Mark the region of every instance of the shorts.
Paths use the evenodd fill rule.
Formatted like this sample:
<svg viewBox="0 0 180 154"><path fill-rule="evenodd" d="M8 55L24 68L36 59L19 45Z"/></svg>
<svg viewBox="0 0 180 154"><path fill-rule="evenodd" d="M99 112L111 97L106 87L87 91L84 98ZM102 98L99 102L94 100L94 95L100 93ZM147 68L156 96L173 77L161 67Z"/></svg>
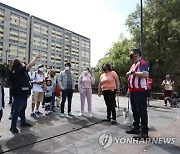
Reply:
<svg viewBox="0 0 180 154"><path fill-rule="evenodd" d="M32 103L41 102L43 102L44 94L44 92L33 92L32 97Z"/></svg>
<svg viewBox="0 0 180 154"><path fill-rule="evenodd" d="M164 90L163 92L164 98L168 97L172 98L173 94L173 90Z"/></svg>
<svg viewBox="0 0 180 154"><path fill-rule="evenodd" d="M151 90L147 90L147 97L151 97Z"/></svg>

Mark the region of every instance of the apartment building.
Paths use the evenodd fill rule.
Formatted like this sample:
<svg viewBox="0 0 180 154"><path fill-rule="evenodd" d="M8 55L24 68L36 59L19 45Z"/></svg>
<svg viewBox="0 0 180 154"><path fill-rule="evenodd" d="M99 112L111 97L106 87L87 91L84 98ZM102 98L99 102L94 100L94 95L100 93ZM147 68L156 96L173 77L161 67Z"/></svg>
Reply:
<svg viewBox="0 0 180 154"><path fill-rule="evenodd" d="M19 58L26 62L28 62L29 52L29 33L30 19L30 15L24 12L11 7L0 3L0 61L1 63L5 63L18 57Z"/></svg>
<svg viewBox="0 0 180 154"><path fill-rule="evenodd" d="M51 67L55 69L57 73L64 69L64 64L69 61L72 65L72 69L76 76L76 79L78 79L79 74L83 71L84 67L90 67L90 39L71 31L49 22L39 18L35 16L31 16L26 13L11 7L4 4L0 3L0 62L5 63L18 57L19 58L27 62L31 60L37 53L41 56L35 68L30 71L32 71L36 68L38 64L42 64L46 67Z"/></svg>

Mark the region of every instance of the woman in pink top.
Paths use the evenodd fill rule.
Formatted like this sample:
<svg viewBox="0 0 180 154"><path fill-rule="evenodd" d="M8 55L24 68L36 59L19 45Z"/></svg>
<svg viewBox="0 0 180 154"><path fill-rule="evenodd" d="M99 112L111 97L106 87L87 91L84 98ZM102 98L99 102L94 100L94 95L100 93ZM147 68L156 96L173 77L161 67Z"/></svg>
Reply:
<svg viewBox="0 0 180 154"><path fill-rule="evenodd" d="M102 121L111 121L111 112L112 114L113 119L111 123L114 124L116 124L116 112L115 108L116 100L115 102L116 93L116 91L118 95L120 93L119 89L120 85L119 79L116 72L114 71L112 71L110 64L104 64L102 67L103 72L104 72L100 77L99 82L98 95L101 96L101 92L102 92L107 108L107 119L103 119Z"/></svg>
<svg viewBox="0 0 180 154"><path fill-rule="evenodd" d="M81 75L80 76L78 80L78 88L80 92L81 104L81 111L79 115L80 116L82 116L84 112L85 99L87 96L88 109L89 115L90 117L94 116L92 114L91 101L92 103L92 90L91 86L94 82L94 79L91 74L89 68L85 68L83 74Z"/></svg>

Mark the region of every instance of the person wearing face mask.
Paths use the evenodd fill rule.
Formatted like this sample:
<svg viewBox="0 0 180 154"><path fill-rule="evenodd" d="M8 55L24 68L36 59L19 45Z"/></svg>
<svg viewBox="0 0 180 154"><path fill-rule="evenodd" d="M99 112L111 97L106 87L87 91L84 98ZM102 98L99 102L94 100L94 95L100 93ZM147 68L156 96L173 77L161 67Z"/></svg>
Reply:
<svg viewBox="0 0 180 154"><path fill-rule="evenodd" d="M127 130L126 133L131 134L138 134L138 136L134 136L134 138L139 139L144 139L149 138L148 133L148 123L147 104L147 88L148 90L147 83L147 79L149 75L147 62L145 60L141 59L141 54L140 50L136 49L132 49L130 53L130 58L133 63L130 69L126 74L128 78L128 91L130 98L134 121L133 124L134 127L130 130Z"/></svg>
<svg viewBox="0 0 180 154"><path fill-rule="evenodd" d="M92 90L91 85L94 84L94 79L92 75L90 73L89 67L88 69L87 66L84 70L83 74L79 76L78 83L78 88L80 92L81 104L81 113L80 111L79 116L82 116L84 112L85 98L87 98L88 107L89 117L90 117L94 116L92 114L92 109L91 105L92 99Z"/></svg>
<svg viewBox="0 0 180 154"><path fill-rule="evenodd" d="M50 75L51 67L47 67L47 69L45 73L44 72L44 77L48 77Z"/></svg>
<svg viewBox="0 0 180 154"><path fill-rule="evenodd" d="M108 64L103 64L102 69L104 73L100 76L99 81L98 91L98 95L101 96L101 92L103 94L104 98L107 108L107 119L103 119L102 121L109 121L113 124L116 124L116 109L115 111L116 102L115 98L116 96L116 92L119 96L120 90L119 92L120 85L119 78L116 72L114 71L112 71L110 64L106 63ZM112 115L112 119L114 120L111 121L111 113Z"/></svg>
<svg viewBox="0 0 180 154"><path fill-rule="evenodd" d="M57 80L55 74L56 76L56 74L55 70L51 69L49 73L50 79L52 83L52 88L53 86L52 90L52 94L51 105L51 111L54 112L55 112L54 107L55 109L55 100L56 90L56 86Z"/></svg>
<svg viewBox="0 0 180 154"><path fill-rule="evenodd" d="M44 67L43 65L39 65L38 68L38 70L33 73L31 77L32 83L33 84L32 91L33 92L32 97L32 111L31 115L32 117L36 117L38 115L42 114L39 110L40 102L43 102L44 93L43 89L44 83L44 76L43 71L44 71L43 67ZM36 104L36 109L34 112L35 106Z"/></svg>
<svg viewBox="0 0 180 154"><path fill-rule="evenodd" d="M12 106L13 109L12 114L12 118L10 131L13 133L18 133L19 131L16 127L18 117L22 118L21 119L20 123L21 122L20 126L23 127L28 127L32 126L32 125L26 122L25 113L25 112L27 105L27 99L28 97L31 93L31 86L28 74L27 73L28 70L33 66L34 66L36 61L39 57L39 55L37 55L29 64L25 65L24 65L22 61L18 59L15 59L10 67L11 72L10 76L10 80L12 84L12 93L14 100Z"/></svg>
<svg viewBox="0 0 180 154"><path fill-rule="evenodd" d="M65 69L64 70L60 72L58 79L58 83L60 88L62 92L61 110L60 117L64 117L65 116L64 113L64 107L66 100L67 97L68 101L68 115L70 116L74 116L71 111L71 107L72 101L73 91L75 87L75 82L73 73L71 71L71 65L70 63L66 63L65 65Z"/></svg>
<svg viewBox="0 0 180 154"><path fill-rule="evenodd" d="M45 115L48 116L50 115L51 109L52 95L53 86L52 83L51 79L48 77L46 77L45 80L45 86L43 88L45 92L44 98L45 106Z"/></svg>

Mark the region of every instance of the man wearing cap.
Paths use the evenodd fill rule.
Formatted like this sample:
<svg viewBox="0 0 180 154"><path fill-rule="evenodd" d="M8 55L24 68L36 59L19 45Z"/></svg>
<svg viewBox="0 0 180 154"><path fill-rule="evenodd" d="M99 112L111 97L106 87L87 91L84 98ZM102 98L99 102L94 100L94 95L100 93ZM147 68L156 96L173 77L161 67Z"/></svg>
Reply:
<svg viewBox="0 0 180 154"><path fill-rule="evenodd" d="M68 100L68 115L70 116L74 116L71 111L71 105L72 101L73 91L75 87L74 75L73 74L71 71L71 65L70 63L66 63L65 65L65 69L64 70L60 72L59 76L58 81L59 86L62 91L62 97L61 106L61 110L60 117L64 117L64 105L66 100L66 96Z"/></svg>
<svg viewBox="0 0 180 154"><path fill-rule="evenodd" d="M38 65L38 70L33 73L31 77L32 83L33 84L32 91L33 92L32 97L32 111L31 115L32 117L36 117L36 115L38 115L42 114L39 110L40 102L44 101L43 100L44 94L43 88L44 84L44 75L43 71L44 71L43 67L45 66L42 65ZM34 111L35 107L36 104L36 111Z"/></svg>
<svg viewBox="0 0 180 154"><path fill-rule="evenodd" d="M126 131L126 133L131 134L138 134L140 135L133 137L139 139L144 139L149 138L148 133L148 123L147 104L147 79L149 75L148 70L148 66L146 62L146 61L141 59L141 54L140 50L136 49L132 49L130 53L130 59L132 60L133 64L130 69L126 74L128 77L128 91L130 95L131 106L133 114L134 121L133 126L134 126L133 129Z"/></svg>

